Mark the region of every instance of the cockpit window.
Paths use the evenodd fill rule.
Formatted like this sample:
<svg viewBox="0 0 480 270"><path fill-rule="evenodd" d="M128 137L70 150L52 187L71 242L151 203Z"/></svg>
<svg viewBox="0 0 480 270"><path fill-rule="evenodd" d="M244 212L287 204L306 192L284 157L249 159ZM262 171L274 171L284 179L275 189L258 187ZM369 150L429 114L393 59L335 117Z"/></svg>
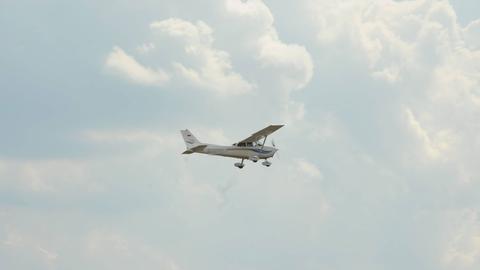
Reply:
<svg viewBox="0 0 480 270"><path fill-rule="evenodd" d="M252 147L254 145L253 142L244 142L240 143L234 144L234 146L241 147Z"/></svg>

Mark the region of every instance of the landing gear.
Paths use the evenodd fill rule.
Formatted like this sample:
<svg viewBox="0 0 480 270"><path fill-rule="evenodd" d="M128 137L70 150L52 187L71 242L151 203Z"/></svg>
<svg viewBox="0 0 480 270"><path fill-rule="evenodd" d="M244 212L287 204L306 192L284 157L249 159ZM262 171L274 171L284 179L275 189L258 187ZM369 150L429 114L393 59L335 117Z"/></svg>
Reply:
<svg viewBox="0 0 480 270"><path fill-rule="evenodd" d="M244 168L245 164L244 166L244 159L241 159L243 160L239 163L235 163L234 166L240 169ZM262 162L262 166L263 165L267 167L269 167L273 164L267 160L266 160ZM251 160L254 162L257 162L255 161Z"/></svg>
<svg viewBox="0 0 480 270"><path fill-rule="evenodd" d="M272 163L266 160L263 162L262 161L262 165L266 166L267 167L271 166L272 164Z"/></svg>
<svg viewBox="0 0 480 270"><path fill-rule="evenodd" d="M244 166L244 162L243 164L244 160L243 158L241 162L242 163L235 163L234 166L240 169L242 169Z"/></svg>

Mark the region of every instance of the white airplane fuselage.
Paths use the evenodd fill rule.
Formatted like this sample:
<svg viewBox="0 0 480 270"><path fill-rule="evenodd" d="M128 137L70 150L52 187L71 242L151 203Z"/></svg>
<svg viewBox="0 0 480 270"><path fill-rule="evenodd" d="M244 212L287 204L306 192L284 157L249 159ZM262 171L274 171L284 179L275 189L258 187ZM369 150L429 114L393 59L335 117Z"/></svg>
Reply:
<svg viewBox="0 0 480 270"><path fill-rule="evenodd" d="M273 157L278 150L277 148L266 146L248 146L244 147L234 146L223 146L219 145L207 144L205 148L204 148L194 152L201 153L211 155L215 155L234 158L251 160L256 161L260 159L267 159Z"/></svg>

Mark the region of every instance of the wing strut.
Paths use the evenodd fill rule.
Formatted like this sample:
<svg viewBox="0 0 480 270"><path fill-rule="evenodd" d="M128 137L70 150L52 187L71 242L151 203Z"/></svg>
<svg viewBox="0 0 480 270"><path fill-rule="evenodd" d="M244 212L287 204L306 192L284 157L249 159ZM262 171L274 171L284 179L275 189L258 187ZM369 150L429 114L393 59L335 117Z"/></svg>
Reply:
<svg viewBox="0 0 480 270"><path fill-rule="evenodd" d="M261 149L263 150L266 140L268 136L269 135L265 136L263 141Z"/></svg>

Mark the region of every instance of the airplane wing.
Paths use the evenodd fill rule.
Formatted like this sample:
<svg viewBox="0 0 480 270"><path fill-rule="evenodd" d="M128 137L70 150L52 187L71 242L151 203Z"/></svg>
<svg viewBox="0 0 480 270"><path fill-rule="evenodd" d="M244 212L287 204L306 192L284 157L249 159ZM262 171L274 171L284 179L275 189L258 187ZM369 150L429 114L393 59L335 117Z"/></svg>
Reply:
<svg viewBox="0 0 480 270"><path fill-rule="evenodd" d="M268 136L273 133L277 130L284 126L285 125L271 125L261 130L254 133L249 137L239 142L240 143L251 142L255 142Z"/></svg>

